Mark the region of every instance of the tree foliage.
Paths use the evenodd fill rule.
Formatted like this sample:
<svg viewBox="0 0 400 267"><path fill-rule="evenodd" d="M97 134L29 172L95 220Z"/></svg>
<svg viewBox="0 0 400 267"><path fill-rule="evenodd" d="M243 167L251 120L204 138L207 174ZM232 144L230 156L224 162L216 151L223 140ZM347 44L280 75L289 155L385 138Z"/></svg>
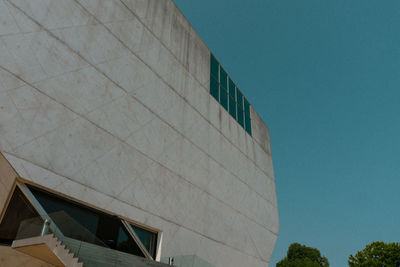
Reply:
<svg viewBox="0 0 400 267"><path fill-rule="evenodd" d="M288 249L287 256L279 262L277 263L276 267L329 267L329 263L327 257L322 257L320 252L318 249L305 246L297 243L292 243Z"/></svg>
<svg viewBox="0 0 400 267"><path fill-rule="evenodd" d="M400 267L400 243L391 243L377 242L373 242L365 247L363 250L356 253L355 256L351 255L349 257L348 263L350 267Z"/></svg>

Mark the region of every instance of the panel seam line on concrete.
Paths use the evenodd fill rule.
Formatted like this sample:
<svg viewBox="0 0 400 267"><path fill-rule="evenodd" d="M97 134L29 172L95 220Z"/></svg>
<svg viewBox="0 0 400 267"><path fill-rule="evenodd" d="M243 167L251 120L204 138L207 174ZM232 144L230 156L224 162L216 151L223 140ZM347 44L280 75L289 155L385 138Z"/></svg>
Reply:
<svg viewBox="0 0 400 267"><path fill-rule="evenodd" d="M0 66L4 71L8 72L25 83L38 91L51 99L57 103L63 106L75 114L81 117L89 122L96 127L100 129L121 142L127 145L133 149L137 151L150 160L169 170L170 172L175 174L183 180L199 189L200 191L204 192L220 202L234 210L238 213L274 234L276 234L264 225L249 217L218 198L214 196L197 185L193 183L163 164L151 158L146 154L131 145L102 127L92 121L84 115L77 112L72 109L64 104L61 103L52 97L43 92L36 86L24 80L17 75L1 66ZM56 36L42 25L27 14L13 3L11 3L14 7L21 11L21 12L35 23L42 28L52 37L58 41L80 57L86 62L98 71L112 82L129 96L133 97L135 99L157 117L173 129L180 135L202 151L204 154L209 155L195 144L172 126L164 120L157 114L152 111L145 105L139 100L127 93L125 89L109 77L105 73L100 70L93 64L84 57L78 52L74 50L70 47L62 40ZM272 206L276 208L270 201L260 196ZM210 156L212 159L225 169L223 165ZM248 184L243 182L239 177L238 179L251 188ZM89 14L93 16L92 14L85 10ZM256 194L260 194L258 192L254 191ZM105 27L108 31L110 30L106 27Z"/></svg>
<svg viewBox="0 0 400 267"><path fill-rule="evenodd" d="M103 192L101 192L96 189L82 183L69 178L52 170L47 169L46 167L42 166L30 161L31 160L24 159L13 153L7 151L3 151L3 152L23 161L25 161L33 165L36 165L45 170L56 175L85 187L90 189L94 191L107 196L112 199L122 203L124 203L130 206L133 206L138 209L144 212L180 227L181 227L187 230L195 233L205 238L210 240L228 247L241 253L250 256L254 257L254 256L258 258L258 255L252 255L240 250L239 249L224 242L213 238L206 235L188 227L177 223L165 217L144 209L133 204L117 198L113 196ZM260 258L263 262L268 262L261 258ZM269 231L276 236L276 234L267 229ZM66 182L67 181L63 181L60 185ZM20 177L23 178L25 177Z"/></svg>

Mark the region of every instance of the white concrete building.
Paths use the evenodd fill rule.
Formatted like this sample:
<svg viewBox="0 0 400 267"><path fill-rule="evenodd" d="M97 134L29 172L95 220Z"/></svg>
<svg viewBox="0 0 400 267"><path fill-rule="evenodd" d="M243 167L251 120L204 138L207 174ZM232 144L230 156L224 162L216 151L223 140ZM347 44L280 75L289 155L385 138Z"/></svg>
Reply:
<svg viewBox="0 0 400 267"><path fill-rule="evenodd" d="M140 266L130 254L151 260L166 262L173 256L175 266L250 266L268 266L279 229L274 177L270 147L269 130L172 0L0 0L0 242L13 248L1 246L0 257L11 266L35 266L37 260L47 261L41 266L80 266L78 260L86 266ZM42 226L47 227L41 237ZM66 245L62 248L57 239Z"/></svg>

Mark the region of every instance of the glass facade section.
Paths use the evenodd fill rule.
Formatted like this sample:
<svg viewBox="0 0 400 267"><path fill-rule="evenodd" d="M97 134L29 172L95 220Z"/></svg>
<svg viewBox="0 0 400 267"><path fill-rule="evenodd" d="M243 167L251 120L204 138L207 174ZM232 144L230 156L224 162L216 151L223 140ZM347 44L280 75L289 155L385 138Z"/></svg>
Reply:
<svg viewBox="0 0 400 267"><path fill-rule="evenodd" d="M245 121L245 127L246 131L250 134L252 133L251 131L251 127L250 110L250 105L248 101L244 97L244 111L245 117L244 115Z"/></svg>
<svg viewBox="0 0 400 267"><path fill-rule="evenodd" d="M238 114L237 115L238 119L237 120L239 124L243 127L244 127L244 120L243 113L244 113L242 109L239 109L239 106L237 112Z"/></svg>
<svg viewBox="0 0 400 267"><path fill-rule="evenodd" d="M64 235L71 238L106 247L114 249L142 257L146 257L139 247L127 231L118 217L109 215L93 209L86 207L74 202L30 186L29 188L38 201Z"/></svg>
<svg viewBox="0 0 400 267"><path fill-rule="evenodd" d="M224 87L220 86L220 101L221 105L226 109L224 110L228 110L228 95L227 91Z"/></svg>
<svg viewBox="0 0 400 267"><path fill-rule="evenodd" d="M210 71L211 76L215 78L218 82L219 76L219 64L218 62L212 54L211 57L210 62L211 66Z"/></svg>
<svg viewBox="0 0 400 267"><path fill-rule="evenodd" d="M16 187L5 213L0 226L0 244L11 245L13 241L16 237L20 226L22 222L28 219L37 218L39 215L34 208L26 198L18 187ZM38 230L40 231L40 227ZM38 226L41 227L42 225Z"/></svg>
<svg viewBox="0 0 400 267"><path fill-rule="evenodd" d="M243 97L242 93L238 90L237 91L237 115L239 124L243 127L244 127L244 118L243 101Z"/></svg>
<svg viewBox="0 0 400 267"><path fill-rule="evenodd" d="M229 95L229 112L232 117L237 120L236 110L237 106L235 99Z"/></svg>
<svg viewBox="0 0 400 267"><path fill-rule="evenodd" d="M237 87L229 76L219 63L215 57L211 53L210 62L210 93L229 113L250 135L252 134L251 127L250 105L248 101L244 98L241 92Z"/></svg>
<svg viewBox="0 0 400 267"><path fill-rule="evenodd" d="M226 91L228 87L227 84L227 74L221 67L220 70L220 86L224 88Z"/></svg>
<svg viewBox="0 0 400 267"><path fill-rule="evenodd" d="M212 77L210 79L210 92L213 97L218 101L219 101L219 84L217 80Z"/></svg>
<svg viewBox="0 0 400 267"><path fill-rule="evenodd" d="M131 226L137 236L148 251L152 256L155 260L156 256L157 236L157 233L146 230L142 228L140 228L135 225L131 224Z"/></svg>
<svg viewBox="0 0 400 267"><path fill-rule="evenodd" d="M236 100L236 87L231 79L229 79L229 96Z"/></svg>

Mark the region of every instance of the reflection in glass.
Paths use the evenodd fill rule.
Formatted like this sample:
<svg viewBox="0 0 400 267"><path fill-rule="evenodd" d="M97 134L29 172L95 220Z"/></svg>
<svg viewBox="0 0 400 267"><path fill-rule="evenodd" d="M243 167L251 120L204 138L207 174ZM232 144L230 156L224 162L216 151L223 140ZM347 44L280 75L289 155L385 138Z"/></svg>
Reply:
<svg viewBox="0 0 400 267"><path fill-rule="evenodd" d="M251 136L252 132L251 127L250 104L243 96L240 90L236 86L232 80L225 71L214 56L211 53L210 60L210 93L229 113Z"/></svg>
<svg viewBox="0 0 400 267"><path fill-rule="evenodd" d="M25 221L32 218L37 218L39 215L34 208L26 198L18 187L16 187L3 218L0 225L0 244L11 245L12 241L15 240L21 222Z"/></svg>
<svg viewBox="0 0 400 267"><path fill-rule="evenodd" d="M157 233L149 231L131 224L131 226L142 243L148 251L152 256L154 259L156 256L157 234Z"/></svg>
<svg viewBox="0 0 400 267"><path fill-rule="evenodd" d="M210 92L213 97L218 101L219 101L219 85L217 81L218 80L216 80L212 77L211 76L210 83Z"/></svg>
<svg viewBox="0 0 400 267"><path fill-rule="evenodd" d="M98 245L115 249L124 252L143 257L145 256L131 236L130 236L119 218L84 206L75 202L30 186L29 188L50 217L65 236L75 239Z"/></svg>
<svg viewBox="0 0 400 267"><path fill-rule="evenodd" d="M227 110L228 110L228 95L226 89L222 87L220 87L220 102L223 107Z"/></svg>
<svg viewBox="0 0 400 267"><path fill-rule="evenodd" d="M227 74L221 67L220 69L220 84L226 91L228 87L227 84Z"/></svg>
<svg viewBox="0 0 400 267"><path fill-rule="evenodd" d="M212 54L211 56L211 68L210 72L211 76L215 78L218 82L219 65L218 61L216 59Z"/></svg>

